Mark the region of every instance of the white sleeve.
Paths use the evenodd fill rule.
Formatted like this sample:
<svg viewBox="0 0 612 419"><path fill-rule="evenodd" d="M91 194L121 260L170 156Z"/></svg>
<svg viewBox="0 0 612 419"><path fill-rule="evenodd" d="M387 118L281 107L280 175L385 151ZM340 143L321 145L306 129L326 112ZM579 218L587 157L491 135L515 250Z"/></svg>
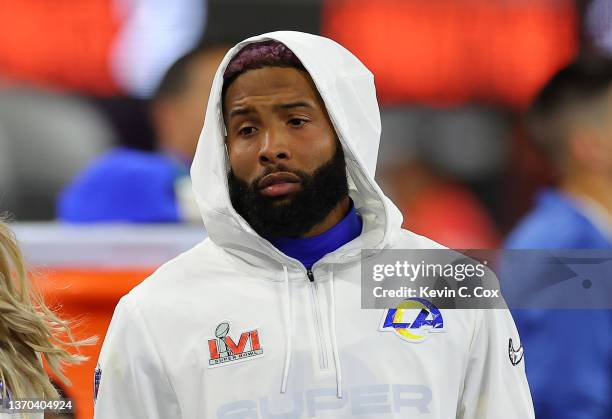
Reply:
<svg viewBox="0 0 612 419"><path fill-rule="evenodd" d="M130 300L130 294L122 298L116 308L104 341L97 366L99 385L94 410L94 419L152 419L181 418L180 409L174 392L166 374L165 369L157 352L155 343L139 310Z"/></svg>
<svg viewBox="0 0 612 419"><path fill-rule="evenodd" d="M471 346L464 385L457 416L458 419L531 419L535 417L529 388L525 373L525 363L518 333L509 310L505 309L488 309L479 311L475 333ZM510 339L512 339L513 350L510 349ZM513 353L514 363L510 360Z"/></svg>

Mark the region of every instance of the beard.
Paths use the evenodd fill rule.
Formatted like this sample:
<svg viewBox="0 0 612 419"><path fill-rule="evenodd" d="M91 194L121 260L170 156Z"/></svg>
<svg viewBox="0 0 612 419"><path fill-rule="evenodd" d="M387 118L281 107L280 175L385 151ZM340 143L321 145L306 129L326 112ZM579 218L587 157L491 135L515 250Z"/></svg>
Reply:
<svg viewBox="0 0 612 419"><path fill-rule="evenodd" d="M264 173L249 184L243 180L236 177L232 170L228 173L228 183L231 202L234 208L251 226L260 236L268 238L289 237L301 237L326 218L329 213L348 195L348 184L346 172L346 166L342 146L338 143L333 157L310 174L300 170L290 170L282 164L267 167ZM262 195L256 186L267 175L281 171L291 172L301 179L301 189L292 195L277 197L270 197Z"/></svg>

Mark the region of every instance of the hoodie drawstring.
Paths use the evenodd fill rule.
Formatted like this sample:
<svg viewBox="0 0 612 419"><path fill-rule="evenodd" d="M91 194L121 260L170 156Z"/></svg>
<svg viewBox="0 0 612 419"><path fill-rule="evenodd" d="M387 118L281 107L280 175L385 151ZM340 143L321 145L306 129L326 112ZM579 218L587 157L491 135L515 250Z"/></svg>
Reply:
<svg viewBox="0 0 612 419"><path fill-rule="evenodd" d="M341 399L342 397L342 380L341 367L338 346L336 332L336 319L335 300L334 281L333 268L330 263L329 275L330 279L330 315L331 329L330 327L332 342L332 347L334 359L335 368L336 372L337 390L337 397Z"/></svg>
<svg viewBox="0 0 612 419"><path fill-rule="evenodd" d="M281 393L285 393L288 379L292 353L292 319L291 300L289 278L287 266L283 265L286 296L285 309L285 324L286 350L281 389Z"/></svg>

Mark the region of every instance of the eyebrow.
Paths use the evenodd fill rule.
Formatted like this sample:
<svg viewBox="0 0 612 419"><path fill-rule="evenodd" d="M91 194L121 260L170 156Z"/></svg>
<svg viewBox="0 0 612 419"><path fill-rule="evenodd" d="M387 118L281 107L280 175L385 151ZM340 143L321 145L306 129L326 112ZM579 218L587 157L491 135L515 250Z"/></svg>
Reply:
<svg viewBox="0 0 612 419"><path fill-rule="evenodd" d="M284 110L302 107L307 108L314 109L314 106L310 103L306 101L298 101L294 102L286 103L275 105L274 108L277 109ZM254 108L249 106L244 107L240 107L232 109L229 114L230 119L237 116L246 115L256 112Z"/></svg>
<svg viewBox="0 0 612 419"><path fill-rule="evenodd" d="M246 115L254 112L254 109L251 107L238 107L240 108L235 108L230 111L229 116L230 119L234 117L242 115Z"/></svg>
<svg viewBox="0 0 612 419"><path fill-rule="evenodd" d="M304 101L295 101L297 102L292 102L284 104L276 105L275 108L284 110L291 109L299 107L314 108L314 106L308 102Z"/></svg>

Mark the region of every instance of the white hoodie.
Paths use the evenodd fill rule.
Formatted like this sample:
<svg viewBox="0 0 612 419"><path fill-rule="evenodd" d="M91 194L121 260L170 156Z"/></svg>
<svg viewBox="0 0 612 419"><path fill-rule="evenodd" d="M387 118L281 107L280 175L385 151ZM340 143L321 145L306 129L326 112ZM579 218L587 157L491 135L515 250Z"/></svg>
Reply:
<svg viewBox="0 0 612 419"><path fill-rule="evenodd" d="M514 366L510 361L508 342L511 337L515 349L520 346L516 329L508 310L441 310L445 333L431 333L426 341L415 343L379 329L384 310L361 310L360 283L360 249L440 248L435 242L401 229L402 215L374 181L380 131L380 119L372 73L352 54L330 39L297 32L275 32L247 39L229 51L217 71L210 97L206 118L191 173L195 191L209 238L168 263L123 298L116 309L98 361L102 373L95 413L95 419L160 418L206 419L311 418L415 418L526 419L534 417L523 361ZM281 41L296 54L310 74L323 100L345 152L352 198L363 222L362 235L321 259L313 266L314 282L309 281L302 263L285 255L260 236L235 211L230 203L227 181L228 162L224 144L224 125L221 107L222 75L229 61L245 44L270 39Z"/></svg>

